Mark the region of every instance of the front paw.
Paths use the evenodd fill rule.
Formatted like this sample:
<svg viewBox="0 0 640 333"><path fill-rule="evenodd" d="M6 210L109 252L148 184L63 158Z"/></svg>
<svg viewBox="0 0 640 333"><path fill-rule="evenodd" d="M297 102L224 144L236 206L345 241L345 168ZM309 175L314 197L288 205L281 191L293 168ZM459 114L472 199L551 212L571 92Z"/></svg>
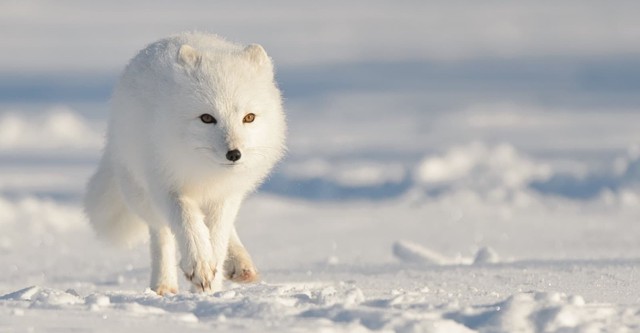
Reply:
<svg viewBox="0 0 640 333"><path fill-rule="evenodd" d="M259 279L259 275L253 263L249 260L244 260L237 258L229 258L225 264L225 277L230 280L237 283L248 283L257 282Z"/></svg>
<svg viewBox="0 0 640 333"><path fill-rule="evenodd" d="M195 290L203 292L211 291L213 282L217 273L215 261L209 260L200 260L193 259L189 260L181 260L181 267L187 279L192 283Z"/></svg>
<svg viewBox="0 0 640 333"><path fill-rule="evenodd" d="M228 276L228 278L234 282L239 283L251 283L259 281L259 275L257 271L253 268L245 268L243 269L237 270Z"/></svg>
<svg viewBox="0 0 640 333"><path fill-rule="evenodd" d="M160 284L158 285L153 287L152 290L155 291L158 295L162 296L166 296L172 294L177 294L178 292L178 285Z"/></svg>

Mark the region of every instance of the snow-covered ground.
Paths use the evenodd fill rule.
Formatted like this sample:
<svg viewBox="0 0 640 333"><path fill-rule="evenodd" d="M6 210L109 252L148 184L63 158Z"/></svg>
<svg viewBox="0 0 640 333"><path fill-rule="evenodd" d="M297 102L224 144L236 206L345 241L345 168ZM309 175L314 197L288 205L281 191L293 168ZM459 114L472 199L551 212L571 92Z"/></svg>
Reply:
<svg viewBox="0 0 640 333"><path fill-rule="evenodd" d="M640 98L639 27L636 2L570 2L561 4L484 2L460 4L417 1L400 5L381 2L331 2L314 8L292 1L219 6L204 2L150 4L46 2L0 3L3 49L0 60L0 332L46 331L145 332L205 331L260 332L640 332ZM118 250L96 239L83 215L80 203L84 185L99 160L111 86L129 57L144 44L169 33L189 29L215 31L236 40L263 43L274 58L289 117L289 154L266 184L241 209L237 227L260 271L262 282L251 285L227 284L223 291L209 296L185 292L161 298L148 290L149 260L147 245Z"/></svg>

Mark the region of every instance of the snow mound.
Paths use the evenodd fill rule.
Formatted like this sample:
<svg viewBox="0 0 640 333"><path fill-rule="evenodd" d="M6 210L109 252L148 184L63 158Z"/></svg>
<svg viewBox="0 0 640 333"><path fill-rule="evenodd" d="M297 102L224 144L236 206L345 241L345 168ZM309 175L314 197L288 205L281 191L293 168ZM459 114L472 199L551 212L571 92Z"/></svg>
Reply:
<svg viewBox="0 0 640 333"><path fill-rule="evenodd" d="M640 146L631 146L627 154L617 158L606 167L588 168L568 171L553 167L523 153L510 144L505 143L493 145L480 142L473 142L465 145L452 146L439 153L426 155L416 164L405 164L394 161L344 157L332 160L315 157L307 160L289 161L263 186L261 190L285 196L317 200L367 199L375 200L408 197L418 200L449 198L456 200L464 198L491 203L514 205L520 207L564 197L574 200L597 200L609 205L628 206L640 206Z"/></svg>
<svg viewBox="0 0 640 333"><path fill-rule="evenodd" d="M450 264L454 263L454 260L432 250L428 249L421 245L405 240L395 241L392 248L394 257L402 261L408 263L424 264L441 265Z"/></svg>
<svg viewBox="0 0 640 333"><path fill-rule="evenodd" d="M31 286L3 296L0 296L0 301L26 301L30 302L30 307L43 308L58 308L63 306L81 304L85 303L83 299L81 298L73 290L64 291L36 286Z"/></svg>
<svg viewBox="0 0 640 333"><path fill-rule="evenodd" d="M90 122L68 108L61 107L52 109L43 114L10 112L0 115L0 148L5 152L36 152L45 153L52 149L87 150L99 150L103 141L103 132L100 127Z"/></svg>
<svg viewBox="0 0 640 333"><path fill-rule="evenodd" d="M496 251L493 249L489 247L484 247L480 249L477 252L473 261L473 264L485 264L498 263L500 260L498 255Z"/></svg>
<svg viewBox="0 0 640 333"><path fill-rule="evenodd" d="M30 301L34 295L35 295L40 292L41 288L38 286L32 286L1 296L0 295L0 300L21 300Z"/></svg>
<svg viewBox="0 0 640 333"><path fill-rule="evenodd" d="M611 323L616 323L617 328L625 327L630 322L637 322L637 318L634 319L633 311L621 311L610 305L604 304L595 304L585 305L584 299L580 296L568 296L562 293L555 293L522 293L513 295L504 301L484 308L480 307L466 309L445 314L445 317L464 324L468 327L480 332L601 332L605 328L613 329ZM614 329L610 331L618 331Z"/></svg>
<svg viewBox="0 0 640 333"><path fill-rule="evenodd" d="M492 264L500 262L499 256L495 250L489 247L483 247L478 250L473 258L451 258L416 243L404 240L395 241L392 247L394 257L403 262L412 264L431 265L458 265L471 264L475 265Z"/></svg>
<svg viewBox="0 0 640 333"><path fill-rule="evenodd" d="M415 182L429 189L437 188L460 189L468 189L476 192L489 194L500 192L521 190L527 187L531 181L547 179L551 173L551 168L546 165L537 163L518 152L512 145L502 144L491 147L479 142L475 142L464 146L453 147L441 155L425 157L417 166L414 173Z"/></svg>
<svg viewBox="0 0 640 333"><path fill-rule="evenodd" d="M85 218L81 208L76 205L57 202L49 199L44 199L29 197L13 200L6 199L0 196L0 226L5 226L7 227L23 225L27 225L34 234L40 234L52 231L63 232L73 230L86 225Z"/></svg>
<svg viewBox="0 0 640 333"><path fill-rule="evenodd" d="M465 145L452 147L441 154L428 155L415 165L405 165L395 162L344 158L336 161L330 161L317 158L304 161L287 162L279 174L274 175L264 187L265 190L285 195L315 199L330 199L335 200L356 198L379 199L398 197L413 191L421 192L428 197L465 192L475 193L478 197L498 201L520 200L522 194L530 191L529 185L536 181L544 181L553 175L551 167L536 161L523 154L507 143L493 146L477 142Z"/></svg>
<svg viewBox="0 0 640 333"><path fill-rule="evenodd" d="M582 175L576 175L568 173L555 173L545 181L534 181L529 187L545 195L554 195L578 199L599 199L608 205L632 207L640 205L640 145L633 145L628 148L627 153L614 159L608 169L588 172Z"/></svg>

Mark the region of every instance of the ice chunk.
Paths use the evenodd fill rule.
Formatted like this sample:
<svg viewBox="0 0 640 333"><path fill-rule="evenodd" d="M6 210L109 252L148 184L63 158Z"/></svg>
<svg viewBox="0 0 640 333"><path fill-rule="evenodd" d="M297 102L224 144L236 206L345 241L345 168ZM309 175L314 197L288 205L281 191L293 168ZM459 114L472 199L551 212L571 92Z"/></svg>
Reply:
<svg viewBox="0 0 640 333"><path fill-rule="evenodd" d="M473 263L474 265L481 264L494 263L498 263L499 261L499 257L497 253L492 248L488 247L484 247L480 249L479 249L476 254Z"/></svg>
<svg viewBox="0 0 640 333"><path fill-rule="evenodd" d="M2 296L0 296L0 300L25 300L29 301L42 289L38 286L31 286Z"/></svg>
<svg viewBox="0 0 640 333"><path fill-rule="evenodd" d="M393 245L393 253L395 257L404 262L412 263L441 265L453 263L453 260L439 253L435 252L420 245L406 240L395 241Z"/></svg>

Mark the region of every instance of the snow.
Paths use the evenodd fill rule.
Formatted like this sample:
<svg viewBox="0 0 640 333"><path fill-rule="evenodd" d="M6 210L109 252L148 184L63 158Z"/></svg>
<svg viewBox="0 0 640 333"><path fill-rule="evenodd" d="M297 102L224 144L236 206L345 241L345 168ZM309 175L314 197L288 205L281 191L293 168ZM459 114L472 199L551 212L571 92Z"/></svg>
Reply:
<svg viewBox="0 0 640 333"><path fill-rule="evenodd" d="M640 147L638 83L637 3L629 1L615 7L599 2L547 4L530 1L517 4L416 2L406 6L379 2L328 2L312 10L300 2L224 4L148 4L47 2L0 3L0 16L8 28L0 31L7 49L0 61L0 163L0 332L42 331L149 332L202 331L271 332L635 332L640 326L640 223ZM262 43L274 59L289 118L289 154L268 181L241 208L237 229L260 271L261 283L244 285L226 282L224 291L208 295L190 293L184 280L178 294L161 297L149 290L149 252L145 244L129 249L117 249L95 238L80 205L86 181L96 167L103 142L109 91L128 58L146 43L172 32L197 29L217 32L234 40Z"/></svg>
<svg viewBox="0 0 640 333"><path fill-rule="evenodd" d="M495 147L487 147L480 143L473 143L463 147L452 147L444 156L430 157L426 158L418 165L416 173L416 180L428 187L435 187L442 183L454 184L460 182L462 186L471 187L483 187L490 186L511 189L521 188L530 182L548 177L550 171L547 165L535 165L529 160L520 156L513 146L506 144L502 144ZM479 184L467 184L472 182ZM479 182L486 182L486 185Z"/></svg>
<svg viewBox="0 0 640 333"><path fill-rule="evenodd" d="M65 108L53 108L42 114L22 114L18 112L5 112L0 119L0 149L6 152L14 151L19 152L31 151L43 153L49 150L61 148L77 150L87 149L100 149L103 141L101 131L85 121L72 111Z"/></svg>
<svg viewBox="0 0 640 333"><path fill-rule="evenodd" d="M151 322L158 324L170 320L186 329L202 330L208 327L224 330L250 330L254 331L305 330L349 331L444 332L555 332L572 330L576 332L594 332L606 329L619 329L638 325L637 308L612 304L586 302L583 297L559 292L517 292L505 298L497 292L486 295L467 284L465 294L481 294L477 297L490 299L485 305L469 305L456 299L456 294L452 293L465 278L439 281L441 288L392 289L383 294L366 297L367 292L358 287L356 282L311 283L307 284L283 283L263 283L251 286L237 286L230 290L210 295L184 294L162 297L150 292L117 292L110 291L80 296L72 289L65 291L34 286L0 298L4 306L14 310L5 315L5 325L23 325L38 317L49 319L53 315L61 316L60 321L73 320L72 324L82 327L83 321L65 317L81 313L88 318L97 318L103 328L118 324L125 318L131 325L142 326ZM475 274L489 272L475 269ZM400 279L414 279L400 275ZM161 331L170 327L157 327ZM412 271L419 274L428 273Z"/></svg>
<svg viewBox="0 0 640 333"><path fill-rule="evenodd" d="M438 253L412 242L401 240L403 241L398 241L393 244L393 253L395 257L402 261L409 263L432 264L439 265L450 264L454 262L452 259L445 257Z"/></svg>
<svg viewBox="0 0 640 333"><path fill-rule="evenodd" d="M19 196L13 187L3 187L0 209L0 266L5 268L0 284L0 330L25 329L90 330L107 331L130 326L142 331L205 330L279 332L286 331L363 332L376 331L413 332L588 332L625 330L640 326L637 273L640 244L636 241L638 206L631 197L639 197L633 186L632 168L637 158L633 148L607 171L597 168L581 178L585 181L604 173L619 180L624 190L610 189L591 199L561 197L530 187L535 181L548 181L557 175L553 168L506 144L496 146L475 142L424 155L414 166L405 166L406 180L395 180L382 175L373 182L339 183L336 176L349 167L348 159L337 164L324 163L321 172L310 172L318 162L310 159L305 170L283 165L272 183L303 181L306 177L339 184L337 191L353 194L352 199L334 200L287 196L269 191L269 186L250 198L240 213L239 230L261 271L262 282L251 285L227 284L224 291L210 295L192 294L186 291L164 297L157 296L147 288L149 270L148 251L144 245L130 250L115 249L95 239L82 214L79 199L87 174L75 178L79 186L62 188L68 195L50 195L46 190L51 181L45 177L31 179ZM24 176L48 171L50 163L57 164L60 174L74 174L79 166L72 159L61 162L85 148L70 144L61 156L34 163L22 160ZM470 162L463 173L455 168L442 168L452 173L435 183L422 180L425 163L455 160L451 155ZM358 196L358 186L382 187L389 181L409 182L405 191L376 199ZM375 168L397 168L398 162L369 161ZM513 171L518 177L503 177L502 171ZM362 167L359 156L352 165L356 170ZM442 189L436 193L430 192L437 184ZM89 121L74 113L83 123Z"/></svg>

